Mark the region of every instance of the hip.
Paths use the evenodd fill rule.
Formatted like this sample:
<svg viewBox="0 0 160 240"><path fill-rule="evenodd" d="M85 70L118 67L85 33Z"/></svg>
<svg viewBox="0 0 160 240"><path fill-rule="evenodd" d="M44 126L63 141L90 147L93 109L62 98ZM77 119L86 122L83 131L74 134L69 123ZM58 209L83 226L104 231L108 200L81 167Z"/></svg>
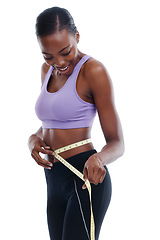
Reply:
<svg viewBox="0 0 160 240"><path fill-rule="evenodd" d="M51 170L47 169L44 169L47 182L49 184L50 181L65 181L68 179L73 179L78 178L73 172L60 162L58 161L59 162L54 162L52 167ZM93 149L86 151L82 152L70 157L65 159L65 160L75 168L82 173L83 173L84 166L89 157L98 152L94 149ZM106 174L107 178L111 178L110 177L107 166L103 166L106 170ZM78 180L82 181L81 179Z"/></svg>

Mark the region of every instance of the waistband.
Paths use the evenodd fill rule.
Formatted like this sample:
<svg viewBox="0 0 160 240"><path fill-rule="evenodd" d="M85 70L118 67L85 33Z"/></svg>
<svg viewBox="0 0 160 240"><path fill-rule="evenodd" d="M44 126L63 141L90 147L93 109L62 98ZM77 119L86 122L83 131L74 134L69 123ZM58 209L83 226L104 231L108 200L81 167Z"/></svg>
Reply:
<svg viewBox="0 0 160 240"><path fill-rule="evenodd" d="M83 167L85 163L91 155L92 155L97 152L95 149L93 149L91 150L85 151L77 154L65 159L65 160L79 170L83 170ZM52 169L53 168L58 168L60 167L66 169L66 168L59 160L58 162L54 162L53 165Z"/></svg>

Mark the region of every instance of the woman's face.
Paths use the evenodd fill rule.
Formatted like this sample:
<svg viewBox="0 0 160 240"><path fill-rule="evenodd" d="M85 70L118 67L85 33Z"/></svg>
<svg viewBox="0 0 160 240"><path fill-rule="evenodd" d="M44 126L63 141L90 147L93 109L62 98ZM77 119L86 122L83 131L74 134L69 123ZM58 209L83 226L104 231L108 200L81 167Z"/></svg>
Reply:
<svg viewBox="0 0 160 240"><path fill-rule="evenodd" d="M77 32L75 36L74 36L65 29L64 30L56 32L56 33L42 37L38 37L38 41L44 58L46 63L50 66L52 66L61 74L68 76L72 73L74 68L78 61L79 54L77 46L77 44L79 41L79 34L77 30Z"/></svg>

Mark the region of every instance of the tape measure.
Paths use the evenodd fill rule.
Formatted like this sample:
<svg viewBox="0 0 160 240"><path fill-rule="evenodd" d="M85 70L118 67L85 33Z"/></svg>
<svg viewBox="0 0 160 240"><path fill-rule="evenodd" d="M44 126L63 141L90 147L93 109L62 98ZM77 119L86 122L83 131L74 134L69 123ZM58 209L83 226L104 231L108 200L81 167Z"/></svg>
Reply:
<svg viewBox="0 0 160 240"><path fill-rule="evenodd" d="M54 157L56 158L63 164L68 168L81 179L84 181L87 188L89 194L90 206L91 213L90 230L90 236L91 240L95 240L95 226L93 212L92 208L91 191L91 185L89 181L88 180L84 180L83 174L69 163L63 158L58 154L74 148L81 146L85 144L87 144L91 142L91 139L87 139L82 141L81 141L58 149L54 151Z"/></svg>

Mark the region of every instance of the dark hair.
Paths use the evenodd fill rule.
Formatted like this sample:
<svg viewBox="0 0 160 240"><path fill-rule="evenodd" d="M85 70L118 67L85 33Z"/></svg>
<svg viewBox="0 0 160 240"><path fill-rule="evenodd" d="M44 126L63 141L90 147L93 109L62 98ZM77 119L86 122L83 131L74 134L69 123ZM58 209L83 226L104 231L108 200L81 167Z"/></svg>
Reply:
<svg viewBox="0 0 160 240"><path fill-rule="evenodd" d="M37 18L36 23L36 35L41 37L52 34L58 31L60 31L64 29L68 30L68 32L74 35L75 35L77 29L75 25L74 20L69 11L63 8L57 7L53 7L45 10L41 13L39 15Z"/></svg>

